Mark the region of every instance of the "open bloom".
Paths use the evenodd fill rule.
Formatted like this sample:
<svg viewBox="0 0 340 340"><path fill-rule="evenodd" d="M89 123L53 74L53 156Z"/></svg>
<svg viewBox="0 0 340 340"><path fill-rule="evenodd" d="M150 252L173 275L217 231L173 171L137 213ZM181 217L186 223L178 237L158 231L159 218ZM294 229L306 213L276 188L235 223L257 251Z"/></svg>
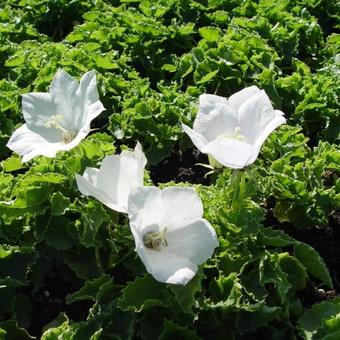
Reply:
<svg viewBox="0 0 340 340"><path fill-rule="evenodd" d="M218 244L215 231L207 220L203 219L203 209L202 202L193 188L169 187L162 190L152 186L134 188L130 193L128 205L128 214L130 221L130 227L134 237L137 252L146 267L147 271L152 274L155 279L161 282L184 285L193 278L197 270L197 265L204 263L212 254Z"/></svg>
<svg viewBox="0 0 340 340"><path fill-rule="evenodd" d="M127 213L127 208L128 198L131 188L142 186L144 177L144 168L147 161L140 145L138 141L134 151L122 151L120 155L114 155L105 157L99 169L87 167L83 175L83 176L76 174L76 179L78 188L83 195L93 196L108 207L116 211Z"/></svg>
<svg viewBox="0 0 340 340"><path fill-rule="evenodd" d="M285 123L285 119L282 112L278 110L274 110L269 99L264 90L261 90L255 86L250 86L236 93L227 99L216 95L204 94L199 97L199 110L192 129L182 123L183 129L189 136L196 147L203 153L208 154L210 159L214 160L224 166L236 169L240 169L253 163L256 159L259 153L261 147L268 135L281 124Z"/></svg>
<svg viewBox="0 0 340 340"><path fill-rule="evenodd" d="M80 83L63 70L58 70L51 84L49 93L32 92L22 95L22 109L24 118L26 122L14 132L7 144L10 149L23 156L23 162L28 161L38 155L43 155L49 157L54 157L59 150L68 150L74 147L89 133L91 121L101 113L105 109L100 101L96 85L96 78L94 70L88 72L81 78Z"/></svg>

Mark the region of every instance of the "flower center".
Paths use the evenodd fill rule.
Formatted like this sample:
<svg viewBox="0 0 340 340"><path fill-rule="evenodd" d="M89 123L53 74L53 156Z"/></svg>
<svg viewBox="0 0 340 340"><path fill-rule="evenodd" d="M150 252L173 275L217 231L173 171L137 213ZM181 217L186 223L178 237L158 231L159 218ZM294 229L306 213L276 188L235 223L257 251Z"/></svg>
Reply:
<svg viewBox="0 0 340 340"><path fill-rule="evenodd" d="M228 139L232 139L245 142L247 141L245 136L241 134L241 130L240 127L237 127L233 130L235 131L231 134L224 134L220 136L223 138Z"/></svg>
<svg viewBox="0 0 340 340"><path fill-rule="evenodd" d="M54 128L58 129L62 131L62 135L64 144L68 144L69 143L75 138L76 134L75 132L69 131L64 128L60 123L60 122L63 118L63 116L61 115L53 115L50 120L45 123L45 127L50 128Z"/></svg>
<svg viewBox="0 0 340 340"><path fill-rule="evenodd" d="M150 232L146 233L143 237L143 242L146 247L154 250L159 251L163 248L161 247L167 247L168 244L166 239L165 236L166 232L166 228L164 228L164 230L160 232Z"/></svg>

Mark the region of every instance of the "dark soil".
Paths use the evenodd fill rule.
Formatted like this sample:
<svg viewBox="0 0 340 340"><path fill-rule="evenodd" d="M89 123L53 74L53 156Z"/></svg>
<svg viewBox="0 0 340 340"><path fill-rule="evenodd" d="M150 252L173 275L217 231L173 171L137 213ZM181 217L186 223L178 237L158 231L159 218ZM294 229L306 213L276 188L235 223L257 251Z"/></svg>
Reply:
<svg viewBox="0 0 340 340"><path fill-rule="evenodd" d="M150 176L155 185L162 183L166 183L174 180L176 183L183 182L189 182L192 184L199 184L208 185L210 184L210 180L209 176L205 177L206 173L210 170L196 163L209 164L207 156L199 152L199 150L190 148L183 152L179 150L171 153L170 157L163 160L156 165L150 167Z"/></svg>
<svg viewBox="0 0 340 340"><path fill-rule="evenodd" d="M32 318L30 326L28 329L30 335L40 338L43 328L52 321L63 311L72 320L77 322L85 320L88 314L89 309L94 303L90 301L82 301L73 303L70 305L66 304L66 296L78 290L80 287L75 287L74 283L67 281L54 267L46 273L43 287L33 296L32 301L33 308L32 313Z"/></svg>

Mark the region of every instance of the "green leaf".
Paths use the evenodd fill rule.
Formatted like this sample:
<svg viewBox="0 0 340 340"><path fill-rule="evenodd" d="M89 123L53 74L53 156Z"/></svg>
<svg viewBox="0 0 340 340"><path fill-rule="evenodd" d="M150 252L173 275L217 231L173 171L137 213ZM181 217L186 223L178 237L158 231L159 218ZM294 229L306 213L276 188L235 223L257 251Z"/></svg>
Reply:
<svg viewBox="0 0 340 340"><path fill-rule="evenodd" d="M98 326L94 323L90 321L84 322L74 323L70 323L68 319L60 325L56 327L47 329L42 335L41 340L55 340L57 339L68 340L85 339L94 340L98 339L98 335L101 333L102 329L98 329Z"/></svg>
<svg viewBox="0 0 340 340"><path fill-rule="evenodd" d="M69 208L70 203L70 199L59 192L55 192L57 193L53 193L51 197L51 211L52 215L57 216L63 215Z"/></svg>
<svg viewBox="0 0 340 340"><path fill-rule="evenodd" d="M2 164L4 171L9 172L15 171L26 167L25 166L21 161L21 159L20 157L16 155L12 155L12 156L3 161Z"/></svg>
<svg viewBox="0 0 340 340"><path fill-rule="evenodd" d="M148 309L155 306L166 307L171 305L171 297L166 289L164 284L160 283L153 279L151 275L146 274L142 277L137 278L135 281L128 283L124 289L123 288L122 294L118 301L118 307L125 311L129 311L140 312Z"/></svg>
<svg viewBox="0 0 340 340"><path fill-rule="evenodd" d="M6 321L0 322L0 328L1 330L7 332L4 334L6 334L4 339L9 339L32 340L36 339L35 337L31 337L27 332L25 329L21 328L18 326L16 321L14 320L8 320Z"/></svg>
<svg viewBox="0 0 340 340"><path fill-rule="evenodd" d="M71 209L73 211L78 211L81 215L81 219L77 224L77 228L79 232L82 244L83 244L87 247L96 246L96 236L100 227L104 222L109 220L108 216L103 206L100 202L91 199L85 204L78 199L76 201L72 204Z"/></svg>
<svg viewBox="0 0 340 340"><path fill-rule="evenodd" d="M220 38L220 33L218 29L211 27L203 27L199 29L199 31L200 35L205 39L210 42L214 42L219 40Z"/></svg>
<svg viewBox="0 0 340 340"><path fill-rule="evenodd" d="M53 248L62 250L71 248L74 245L75 241L70 234L69 230L73 227L70 223L68 219L63 216L58 217L51 217L47 225L47 228L44 235L44 238L47 244Z"/></svg>
<svg viewBox="0 0 340 340"><path fill-rule="evenodd" d="M183 286L179 285L169 285L170 289L173 291L176 299L179 303L182 309L186 313L193 314L193 308L195 305L195 295L202 290L201 282L204 277L202 269L200 269L189 283Z"/></svg>
<svg viewBox="0 0 340 340"><path fill-rule="evenodd" d="M269 228L265 228L262 232L262 229L259 235L258 234L259 241L263 244L268 246L279 247L284 247L296 244L298 242L280 230L276 230Z"/></svg>
<svg viewBox="0 0 340 340"><path fill-rule="evenodd" d="M197 81L197 84L202 84L208 82L216 76L216 74L220 71L218 70L214 70L216 71L212 71L206 74L201 78Z"/></svg>
<svg viewBox="0 0 340 340"><path fill-rule="evenodd" d="M328 270L323 260L317 252L310 246L306 244L302 243L297 243L299 244L294 245L294 254L297 258L306 268L309 273L321 281L326 285L331 288L333 287L332 281Z"/></svg>
<svg viewBox="0 0 340 340"><path fill-rule="evenodd" d="M181 326L169 320L165 320L163 326L164 324L164 330L162 334L160 335L159 339L162 340L171 340L175 339L180 340L200 340L201 338L197 336L197 335L194 331L189 329L186 327Z"/></svg>
<svg viewBox="0 0 340 340"><path fill-rule="evenodd" d="M97 295L97 294L100 290L101 286L105 284L112 283L112 278L108 275L104 275L100 277L89 281L86 281L85 285L79 290L71 295L67 296L66 300L67 304L71 304L77 301L82 301L87 300L96 301Z"/></svg>
<svg viewBox="0 0 340 340"><path fill-rule="evenodd" d="M21 65L25 63L25 58L24 54L18 54L13 56L5 62L5 66L8 67L15 67Z"/></svg>
<svg viewBox="0 0 340 340"><path fill-rule="evenodd" d="M304 288L305 288L307 281L307 272L304 266L295 257L291 256L290 257L288 253L282 253L284 254L280 254L279 261L281 269L287 274L288 274L288 280L291 285L293 290L296 291L300 290Z"/></svg>
<svg viewBox="0 0 340 340"><path fill-rule="evenodd" d="M5 337L7 333L4 329L0 328L0 340L6 340L6 337Z"/></svg>
<svg viewBox="0 0 340 340"><path fill-rule="evenodd" d="M300 331L304 336L308 340L315 339L313 336L325 326L327 326L327 322L340 313L340 298L337 298L331 301L325 301L314 305L301 316L298 321Z"/></svg>
<svg viewBox="0 0 340 340"><path fill-rule="evenodd" d="M33 263L35 259L36 255L32 248L27 247L18 248L20 247L14 247L2 245L0 247L0 285L10 286L14 287L28 284L27 277L28 272L30 267Z"/></svg>
<svg viewBox="0 0 340 340"><path fill-rule="evenodd" d="M278 318L282 311L282 308L278 307L273 307L267 306L263 303L260 303L250 306L245 310L241 310L237 315L236 326L239 332L243 334L250 331L254 331L258 328L266 324L270 321Z"/></svg>
<svg viewBox="0 0 340 340"><path fill-rule="evenodd" d="M118 68L119 67L116 63L112 61L112 57L109 55L102 56L100 55L94 55L93 57L96 63L97 67L105 69L109 69L109 70Z"/></svg>

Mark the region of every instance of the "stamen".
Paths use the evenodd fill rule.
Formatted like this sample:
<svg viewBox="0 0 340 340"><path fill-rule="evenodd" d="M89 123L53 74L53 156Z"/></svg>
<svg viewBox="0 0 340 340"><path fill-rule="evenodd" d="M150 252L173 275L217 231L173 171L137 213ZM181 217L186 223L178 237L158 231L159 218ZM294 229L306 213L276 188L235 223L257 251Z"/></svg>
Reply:
<svg viewBox="0 0 340 340"><path fill-rule="evenodd" d="M241 134L241 130L240 127L237 127L233 130L235 131L231 134L224 134L220 137L222 137L226 139L232 139L244 142L246 142L246 138L245 136Z"/></svg>
<svg viewBox="0 0 340 340"><path fill-rule="evenodd" d="M53 128L61 130L63 133L62 135L64 144L68 144L69 143L75 138L76 134L76 133L66 130L60 123L60 122L63 118L63 116L61 115L53 115L49 121L45 123L45 127L49 128Z"/></svg>
<svg viewBox="0 0 340 340"><path fill-rule="evenodd" d="M167 247L168 245L167 241L165 238L166 228L164 228L163 231L159 232L150 232L146 233L143 237L143 242L146 247L157 251L160 251L162 247Z"/></svg>

